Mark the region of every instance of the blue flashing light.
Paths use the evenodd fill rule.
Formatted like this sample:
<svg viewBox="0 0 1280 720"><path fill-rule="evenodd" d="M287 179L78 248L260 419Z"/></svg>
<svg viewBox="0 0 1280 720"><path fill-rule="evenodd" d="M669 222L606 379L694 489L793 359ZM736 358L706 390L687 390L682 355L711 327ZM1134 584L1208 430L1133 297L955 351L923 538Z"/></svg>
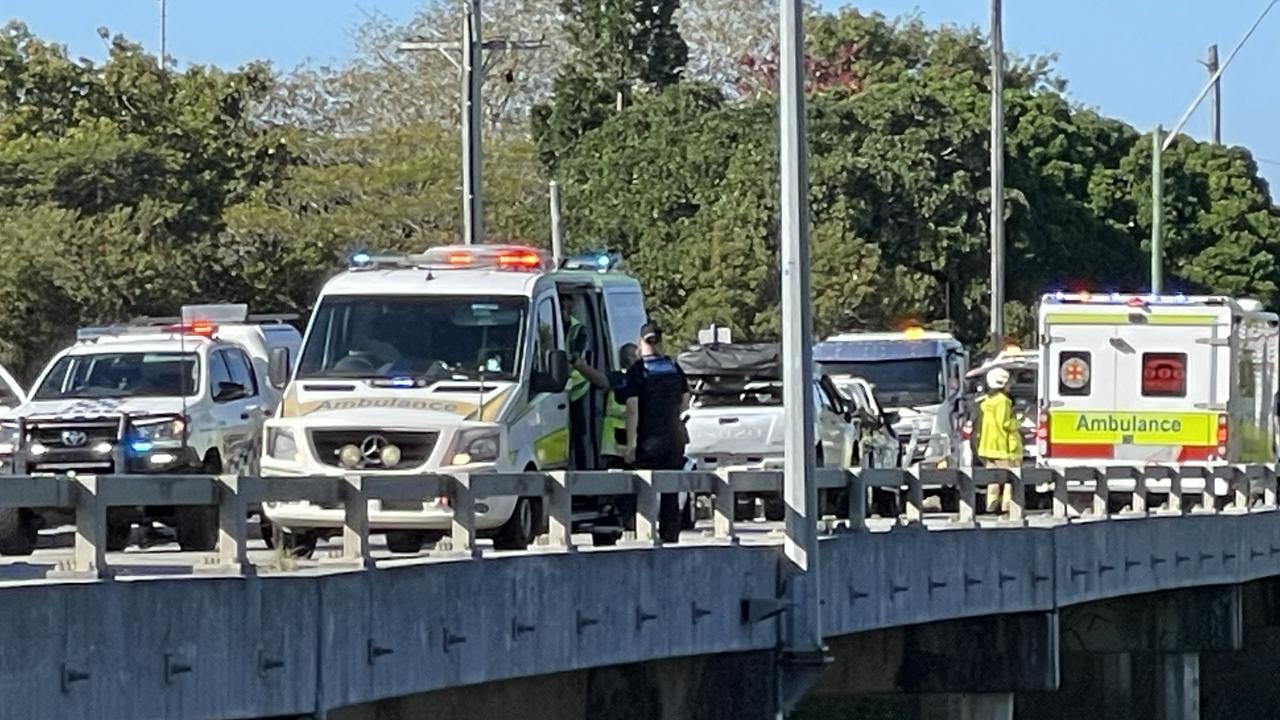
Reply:
<svg viewBox="0 0 1280 720"><path fill-rule="evenodd" d="M1064 291L1057 291L1054 295L1054 299L1058 302L1065 302L1067 296Z"/></svg>
<svg viewBox="0 0 1280 720"><path fill-rule="evenodd" d="M416 384L415 378L410 377L397 377L390 379L390 386L397 388L413 388Z"/></svg>
<svg viewBox="0 0 1280 720"><path fill-rule="evenodd" d="M351 255L349 262L352 267L364 267L370 265L373 259L369 253L365 252L358 252Z"/></svg>
<svg viewBox="0 0 1280 720"><path fill-rule="evenodd" d="M130 443L130 448L136 453L145 453L151 451L153 447L153 443L146 440L135 440Z"/></svg>
<svg viewBox="0 0 1280 720"><path fill-rule="evenodd" d="M1175 302L1180 304L1184 304L1189 302L1189 298L1183 293L1178 293L1174 298Z"/></svg>
<svg viewBox="0 0 1280 720"><path fill-rule="evenodd" d="M603 270L608 270L612 263L611 258L606 254L602 254L597 257L596 261L597 267Z"/></svg>

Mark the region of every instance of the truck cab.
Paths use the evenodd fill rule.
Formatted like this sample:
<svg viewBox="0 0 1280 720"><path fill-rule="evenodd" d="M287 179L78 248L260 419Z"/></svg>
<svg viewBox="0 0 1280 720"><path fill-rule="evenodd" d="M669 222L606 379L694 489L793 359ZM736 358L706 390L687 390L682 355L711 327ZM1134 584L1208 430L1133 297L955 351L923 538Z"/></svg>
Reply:
<svg viewBox="0 0 1280 720"><path fill-rule="evenodd" d="M963 377L967 369L968 355L962 344L948 333L911 328L901 332L854 332L835 335L814 346L814 361L843 391L850 392L854 377L869 382L886 411L897 414L894 430L904 449L903 464L956 465L961 453L960 429L963 419Z"/></svg>
<svg viewBox="0 0 1280 720"><path fill-rule="evenodd" d="M518 472L569 468L572 431L591 444L586 469L602 466L604 395L597 389L587 393L588 427L571 428L567 383L571 370L566 338L571 326L579 344L572 352L602 374L620 371L624 345L636 342L646 316L639 282L616 269L616 257L606 255L556 268L541 251L523 245L442 246L417 255L352 255L350 268L325 284L308 326L301 354L277 416L266 423L261 470L268 476L416 475L427 472ZM369 502L369 527L386 533L388 545L394 552L415 552L450 530L453 510L443 501L397 503ZM541 532L543 514L536 498L488 497L476 504L476 527L500 549L524 548ZM343 510L299 502L268 504L264 511L294 550L310 551L318 537L337 532L343 525Z"/></svg>

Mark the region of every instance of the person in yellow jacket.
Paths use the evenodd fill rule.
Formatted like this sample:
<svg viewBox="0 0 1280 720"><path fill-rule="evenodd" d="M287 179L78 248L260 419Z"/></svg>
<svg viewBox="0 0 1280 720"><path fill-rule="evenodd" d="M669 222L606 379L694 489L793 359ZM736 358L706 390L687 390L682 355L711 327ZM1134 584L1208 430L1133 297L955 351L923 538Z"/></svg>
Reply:
<svg viewBox="0 0 1280 720"><path fill-rule="evenodd" d="M977 432L977 455L983 467L1012 469L1021 466L1024 452L1020 424L1013 410L1013 403L1008 391L1011 376L1006 369L994 368L986 374L987 394L977 402L978 421L975 425ZM988 512L1007 511L1011 500L1011 485L997 482L987 485L986 502Z"/></svg>

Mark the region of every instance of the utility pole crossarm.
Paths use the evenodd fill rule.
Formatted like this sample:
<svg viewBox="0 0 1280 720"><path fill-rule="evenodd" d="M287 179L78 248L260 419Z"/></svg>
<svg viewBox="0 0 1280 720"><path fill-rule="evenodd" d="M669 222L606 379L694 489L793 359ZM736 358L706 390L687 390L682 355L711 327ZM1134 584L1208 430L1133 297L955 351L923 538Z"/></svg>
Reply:
<svg viewBox="0 0 1280 720"><path fill-rule="evenodd" d="M438 40L421 36L411 37L400 43L397 49L404 52L439 51L460 70L462 102L462 159L463 241L467 244L481 244L484 239L482 176L482 132L481 125L482 85L485 68L485 51L518 51L537 50L546 46L542 39L536 40L495 38L484 40L481 26L481 0L467 0L463 15L462 42Z"/></svg>

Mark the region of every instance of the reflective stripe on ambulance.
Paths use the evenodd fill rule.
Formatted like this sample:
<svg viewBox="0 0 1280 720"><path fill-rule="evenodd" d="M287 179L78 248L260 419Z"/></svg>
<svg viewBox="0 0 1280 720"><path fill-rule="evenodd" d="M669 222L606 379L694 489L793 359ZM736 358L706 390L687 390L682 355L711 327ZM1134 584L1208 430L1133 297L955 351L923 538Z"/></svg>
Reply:
<svg viewBox="0 0 1280 720"><path fill-rule="evenodd" d="M1117 448L1147 448L1153 451L1167 448L1170 460L1206 460L1219 449L1219 414L1210 412L1084 411L1053 410L1049 412L1048 455L1053 458L1090 458L1109 459L1118 457Z"/></svg>

